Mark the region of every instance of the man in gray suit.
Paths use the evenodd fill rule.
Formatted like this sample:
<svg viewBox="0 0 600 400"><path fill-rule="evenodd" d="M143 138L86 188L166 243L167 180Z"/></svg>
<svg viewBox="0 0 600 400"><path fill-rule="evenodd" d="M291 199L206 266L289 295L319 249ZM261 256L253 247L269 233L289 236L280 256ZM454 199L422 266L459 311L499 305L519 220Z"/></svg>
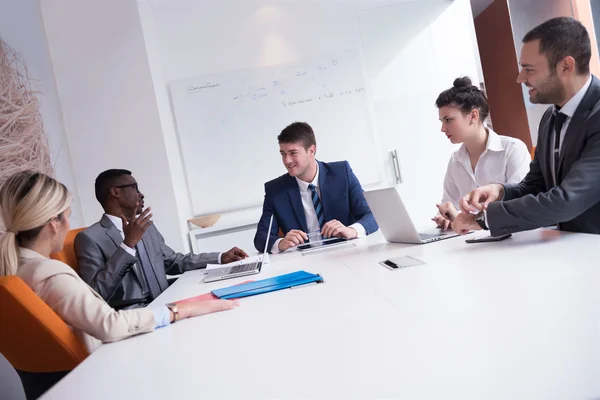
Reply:
<svg viewBox="0 0 600 400"><path fill-rule="evenodd" d="M107 301L114 307L119 308L137 303L142 306L153 300L169 286L166 274L174 275L189 270L205 268L208 263L228 263L249 257L244 251L236 247L224 253L183 254L175 252L165 244L164 239L152 222L150 206L144 210L144 196L138 189L137 183L130 171L114 169L102 172L95 181L95 194L105 212L101 220L78 234L75 239L75 252L78 262L81 277Z"/></svg>
<svg viewBox="0 0 600 400"><path fill-rule="evenodd" d="M538 132L538 139L534 158L530 166L530 171L520 183L511 185L490 184L476 189L464 197L460 204L462 212L456 219L454 226L455 232L463 234L470 230L489 229L492 236L497 236L557 224L560 230L600 234L600 81L590 74L591 43L588 33L581 23L571 18L563 17L552 19L536 27L524 37L520 60L522 69L517 80L529 88L530 102L535 103L552 104L542 117Z"/></svg>

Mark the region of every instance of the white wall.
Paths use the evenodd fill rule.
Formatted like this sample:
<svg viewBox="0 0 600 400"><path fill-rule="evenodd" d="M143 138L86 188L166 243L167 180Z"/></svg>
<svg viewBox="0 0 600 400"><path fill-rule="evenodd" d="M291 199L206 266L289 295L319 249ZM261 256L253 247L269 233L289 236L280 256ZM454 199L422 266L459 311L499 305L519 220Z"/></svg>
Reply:
<svg viewBox="0 0 600 400"><path fill-rule="evenodd" d="M107 0L100 2L72 0L44 0L41 5L68 137L70 143L75 177L79 185L84 211L83 216L86 226L100 220L102 210L94 195L94 180L101 171L110 168L124 168L132 171L146 197L146 204L153 208L154 220L169 245L177 250L183 250L188 242L181 229L175 192L161 127L156 99L137 6L135 0Z"/></svg>
<svg viewBox="0 0 600 400"><path fill-rule="evenodd" d="M139 3L138 6L146 48L158 110L167 158L174 190L177 195L175 196L177 215L177 219L181 233L184 237L184 243L187 250L189 243L187 239L188 227L187 220L193 216L191 201L188 195L188 189L179 148L178 138L175 129L174 121L169 100L169 95L164 75L161 57L156 36L157 32L154 26L154 21L147 3ZM205 251L213 251L206 247Z"/></svg>
<svg viewBox="0 0 600 400"><path fill-rule="evenodd" d="M69 145L65 131L62 111L57 92L53 69L47 44L38 0L0 0L0 36L5 42L19 53L26 65L31 76L34 80L32 87L40 92L38 96L45 131L47 135L51 152L51 158L57 178L67 186L74 195L72 210L71 224L73 228L82 226L83 222L80 199L71 160Z"/></svg>
<svg viewBox="0 0 600 400"><path fill-rule="evenodd" d="M368 81L370 85L374 112L380 138L382 157L395 148L398 155L402 179L399 189L415 223L421 228L432 224L430 218L438 212L434 205L441 200L443 192L443 179L451 153L457 149L440 131L441 127L435 101L440 92L451 87L455 78L468 75L475 84L482 80L480 64L476 41L470 4L468 0L457 0L453 2L430 0L402 2L398 4L361 11L359 15ZM392 169L388 162L386 166L388 171Z"/></svg>

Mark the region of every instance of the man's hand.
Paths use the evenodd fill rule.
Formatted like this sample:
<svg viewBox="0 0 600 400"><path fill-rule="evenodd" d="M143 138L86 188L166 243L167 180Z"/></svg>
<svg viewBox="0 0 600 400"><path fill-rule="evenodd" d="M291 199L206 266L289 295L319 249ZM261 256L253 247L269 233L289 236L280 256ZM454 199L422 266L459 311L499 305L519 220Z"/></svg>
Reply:
<svg viewBox="0 0 600 400"><path fill-rule="evenodd" d="M452 221L456 218L459 213L451 202L447 202L445 203L436 205L439 211L440 215L442 215L442 216L450 221Z"/></svg>
<svg viewBox="0 0 600 400"><path fill-rule="evenodd" d="M472 191L463 197L459 203L462 213L466 214L468 213L481 211L487 208L489 203L496 201L504 196L504 187L500 184L490 184L478 188Z"/></svg>
<svg viewBox="0 0 600 400"><path fill-rule="evenodd" d="M280 251L284 251L292 247L305 243L305 241L308 241L308 237L306 233L300 230L292 229L285 236L279 243L278 246Z"/></svg>
<svg viewBox="0 0 600 400"><path fill-rule="evenodd" d="M146 208L139 216L136 215L140 203L136 203L135 207L128 220L125 215L121 215L122 223L123 221L124 244L133 249L141 239L143 235L153 222L151 221L152 215L150 207Z"/></svg>
<svg viewBox="0 0 600 400"><path fill-rule="evenodd" d="M248 254L242 250L236 247L233 247L233 248L226 252L222 253L221 258L221 264L226 264L231 262L238 261L244 259L248 257Z"/></svg>
<svg viewBox="0 0 600 400"><path fill-rule="evenodd" d="M342 237L348 239L356 238L358 234L356 230L352 228L347 227L337 220L331 220L324 224L321 230L321 234L323 238L338 237Z"/></svg>
<svg viewBox="0 0 600 400"><path fill-rule="evenodd" d="M457 234L464 235L474 230L480 230L482 229L475 219L477 214L465 213L460 213L453 222L453 229Z"/></svg>
<svg viewBox="0 0 600 400"><path fill-rule="evenodd" d="M431 219L433 220L436 224L438 228L445 230L449 229L453 226L452 225L451 221L445 218L441 215L437 215Z"/></svg>
<svg viewBox="0 0 600 400"><path fill-rule="evenodd" d="M458 214L458 212L450 201L442 204L436 204L440 214L431 219L436 223L438 227L445 230L451 228L452 221L455 219Z"/></svg>

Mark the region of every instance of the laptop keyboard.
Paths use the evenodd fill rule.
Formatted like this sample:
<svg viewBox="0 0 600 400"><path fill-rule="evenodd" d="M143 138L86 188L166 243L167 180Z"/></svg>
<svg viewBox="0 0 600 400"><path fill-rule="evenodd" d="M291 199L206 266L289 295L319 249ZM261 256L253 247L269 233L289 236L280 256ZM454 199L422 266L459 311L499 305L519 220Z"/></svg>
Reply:
<svg viewBox="0 0 600 400"><path fill-rule="evenodd" d="M239 265L231 268L229 272L229 274L235 274L249 271L257 269L262 263L263 262L253 262L255 263Z"/></svg>
<svg viewBox="0 0 600 400"><path fill-rule="evenodd" d="M442 237L442 235L433 233L419 233L421 240L427 240L435 238Z"/></svg>

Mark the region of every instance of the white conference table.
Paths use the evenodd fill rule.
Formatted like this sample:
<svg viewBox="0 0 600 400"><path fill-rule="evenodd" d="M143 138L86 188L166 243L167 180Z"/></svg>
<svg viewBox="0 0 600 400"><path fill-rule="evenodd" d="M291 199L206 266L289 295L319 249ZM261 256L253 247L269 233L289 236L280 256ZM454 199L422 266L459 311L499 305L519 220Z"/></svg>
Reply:
<svg viewBox="0 0 600 400"><path fill-rule="evenodd" d="M516 234L503 242L468 244L460 237L423 245L386 244L379 233L355 242L355 246L305 255L290 253L271 256L270 264L258 275L208 284L201 283L202 271L187 272L155 301L161 303L179 300L247 280L264 278L302 269L323 275L326 283L242 299L239 309L185 320L157 331L101 347L46 394L43 399L305 399L585 399L600 398L600 235L572 234L548 229ZM409 255L423 261L423 265L391 271L377 264L384 258Z"/></svg>

